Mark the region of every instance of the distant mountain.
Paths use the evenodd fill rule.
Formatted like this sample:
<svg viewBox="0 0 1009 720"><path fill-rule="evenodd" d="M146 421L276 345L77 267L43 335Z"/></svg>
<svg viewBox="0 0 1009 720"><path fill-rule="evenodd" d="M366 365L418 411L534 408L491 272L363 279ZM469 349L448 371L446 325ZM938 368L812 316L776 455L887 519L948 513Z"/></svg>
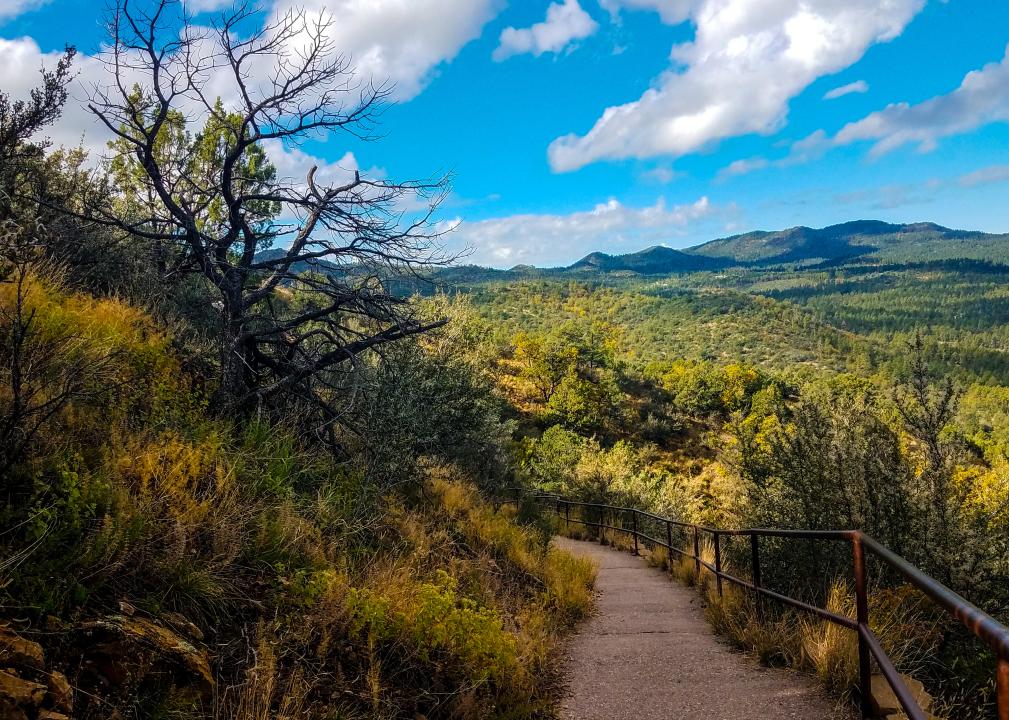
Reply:
<svg viewBox="0 0 1009 720"><path fill-rule="evenodd" d="M718 270L733 267L764 267L778 265L840 265L854 263L913 265L952 261L969 261L1001 267L1009 264L1009 235L950 229L934 223L893 224L875 220L859 220L817 229L801 226L778 231L756 231L714 240L683 250L654 246L638 252L620 255L593 252L568 267L546 268L518 265L508 270L498 270L472 265L453 266L433 270L425 280L398 276L387 281L395 293L432 292L437 287L457 287L491 281L514 281L575 275L588 276L604 274L657 275ZM294 270L353 274L353 267L339 267L324 262L299 264ZM279 256L284 250L271 249L257 255L257 260Z"/></svg>
<svg viewBox="0 0 1009 720"><path fill-rule="evenodd" d="M642 274L663 274L715 269L724 266L724 262L661 246L654 246L642 251L623 255L611 255L600 252L592 253L566 269L567 271L610 272L626 271Z"/></svg>
<svg viewBox="0 0 1009 720"><path fill-rule="evenodd" d="M979 259L993 259L991 254L1007 254L1009 242L1005 236L991 235L982 232L954 230L932 223L894 224L869 220L860 220L817 229L801 226L773 232L757 231L711 241L686 250L687 254L702 256L727 263L753 265L835 260L875 254L881 257L904 257L923 260L933 255L937 245L959 247L960 254L955 256Z"/></svg>
<svg viewBox="0 0 1009 720"><path fill-rule="evenodd" d="M960 259L1009 264L1009 236L951 229L932 223L895 224L871 220L859 220L818 229L800 226L778 231L756 231L710 241L681 251L661 246L655 246L636 253L617 255L595 252L559 272L598 273L626 272L647 275L722 269L735 266L768 266L780 264L833 264L859 259L880 262L910 263Z"/></svg>

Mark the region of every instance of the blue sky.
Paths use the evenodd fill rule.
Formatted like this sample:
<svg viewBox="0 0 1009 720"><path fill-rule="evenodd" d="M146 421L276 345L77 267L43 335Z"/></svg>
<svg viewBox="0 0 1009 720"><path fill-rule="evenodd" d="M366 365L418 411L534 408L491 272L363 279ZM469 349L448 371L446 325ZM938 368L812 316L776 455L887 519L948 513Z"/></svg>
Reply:
<svg viewBox="0 0 1009 720"><path fill-rule="evenodd" d="M396 81L394 100L383 116L381 141L365 143L337 135L295 149L276 148L278 164L296 174L312 162L338 164L405 180L451 171L454 191L439 212L446 225L459 225L448 241L454 248L469 247L471 261L494 266L567 264L591 251L628 252L658 243L681 248L734 232L875 218L893 221L928 220L963 228L1009 232L1009 94L1009 3L981 0L428 0L267 0L263 16L297 4L334 14L337 40L357 62L361 74ZM82 80L96 81L103 0L0 0L0 86L24 92L47 55L72 42L82 51ZM83 112L73 108L54 132L56 141L101 148L100 133ZM223 0L194 0L191 7L215 9Z"/></svg>

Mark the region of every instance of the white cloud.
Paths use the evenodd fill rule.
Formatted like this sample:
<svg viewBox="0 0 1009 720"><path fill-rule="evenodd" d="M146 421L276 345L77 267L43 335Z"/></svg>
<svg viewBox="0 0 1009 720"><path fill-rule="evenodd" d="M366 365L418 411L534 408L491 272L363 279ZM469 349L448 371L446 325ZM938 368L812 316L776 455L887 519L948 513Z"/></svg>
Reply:
<svg viewBox="0 0 1009 720"><path fill-rule="evenodd" d="M409 100L421 92L441 64L454 58L464 45L479 36L485 24L500 10L501 0L277 0L274 10L275 15L303 8L315 19L323 14L333 20L330 36L336 48L346 54L361 78L373 78L377 84L392 82L395 87L393 99L401 101Z"/></svg>
<svg viewBox="0 0 1009 720"><path fill-rule="evenodd" d="M670 25L678 24L688 19L690 12L694 6L698 4L698 0L600 0L600 6L609 13L614 20L618 19L621 10L650 10L658 12L663 22Z"/></svg>
<svg viewBox="0 0 1009 720"><path fill-rule="evenodd" d="M39 7L50 0L0 0L0 19L7 19L15 17L25 12Z"/></svg>
<svg viewBox="0 0 1009 720"><path fill-rule="evenodd" d="M982 126L995 122L1009 122L1009 47L1001 62L994 62L967 74L958 88L945 95L941 95L915 105L904 103L890 105L842 128L833 139L833 145L845 145L862 141L873 141L872 156L878 156L906 144L916 144L921 152L932 151L943 138L972 131Z"/></svg>
<svg viewBox="0 0 1009 720"><path fill-rule="evenodd" d="M999 183L1009 180L1009 165L1002 164L985 167L962 175L957 179L958 184L963 187L970 188L983 185Z"/></svg>
<svg viewBox="0 0 1009 720"><path fill-rule="evenodd" d="M363 178L374 180L381 180L387 175L383 168L362 168L353 152L349 151L333 162L307 153L299 147L285 147L280 140L265 140L263 145L268 157L277 169L278 178L296 183L307 183L307 176L312 167L316 167L315 182L323 187L344 185L354 178L355 172L360 172Z"/></svg>
<svg viewBox="0 0 1009 720"><path fill-rule="evenodd" d="M835 88L824 94L823 99L828 100L836 99L850 94L865 93L869 90L869 85L863 80L859 80L854 82Z"/></svg>
<svg viewBox="0 0 1009 720"><path fill-rule="evenodd" d="M896 38L924 4L922 0L697 0L689 15L696 26L695 41L674 46L671 56L674 66L662 74L639 100L606 109L587 135L572 134L556 139L549 148L549 160L555 172L571 171L600 160L650 157L658 155L679 156L698 151L723 138L753 133L769 134L783 126L789 101L818 77L839 71L857 61L871 44Z"/></svg>
<svg viewBox="0 0 1009 720"><path fill-rule="evenodd" d="M64 108L62 117L43 133L57 145L76 147L83 139L85 147L94 154L103 151L108 134L86 108L87 89L95 82L107 83L105 69L99 61L85 54L78 54L74 61L73 71L78 75L71 87L71 97ZM0 38L0 86L15 99L24 99L41 82L40 71L43 66L53 68L62 56L59 52L44 53L33 39L25 37L11 40Z"/></svg>
<svg viewBox="0 0 1009 720"><path fill-rule="evenodd" d="M520 264L553 265L568 264L593 251L603 249L609 252L629 252L684 236L695 223L718 220L736 212L734 206L723 207L712 204L707 197L701 197L696 202L669 207L661 197L654 205L640 208L627 207L614 198L589 210L565 214L526 214L459 224L454 239L472 248L471 262L499 267Z"/></svg>
<svg viewBox="0 0 1009 720"><path fill-rule="evenodd" d="M272 12L279 13L305 5L310 19L324 12L335 21L330 29L330 36L337 51L347 54L363 81L373 78L377 84L389 81L397 84L392 99L406 100L419 93L439 64L454 57L461 47L479 34L483 26L496 12L502 0L331 0L276 0ZM75 81L71 87L71 97L60 120L45 132L58 145L75 146L82 142L94 157L102 154L110 134L87 109L87 100L93 86L108 86L112 79L99 58L79 52L74 63ZM0 39L0 86L15 98L24 98L39 82L39 70L43 65L53 67L62 53L43 53L33 38ZM233 99L236 89L228 83L228 73L217 73L211 80L207 95ZM40 4L47 0L0 0L0 15ZM209 10L232 5L231 0L190 0L188 7L194 10ZM266 78L270 69L256 67L255 74ZM126 85L145 80L139 77L126 79Z"/></svg>
<svg viewBox="0 0 1009 720"><path fill-rule="evenodd" d="M546 52L559 53L575 41L591 36L598 28L598 24L580 6L578 0L563 0L563 3L551 3L547 9L545 21L535 24L528 28L518 29L514 27L505 27L500 36L499 45L493 53L493 59L498 62L514 55L529 53L539 56Z"/></svg>
<svg viewBox="0 0 1009 720"><path fill-rule="evenodd" d="M767 167L770 163L766 158L760 157L753 157L751 158L741 159L734 161L720 171L716 178L720 180L725 180L732 177L744 175Z"/></svg>

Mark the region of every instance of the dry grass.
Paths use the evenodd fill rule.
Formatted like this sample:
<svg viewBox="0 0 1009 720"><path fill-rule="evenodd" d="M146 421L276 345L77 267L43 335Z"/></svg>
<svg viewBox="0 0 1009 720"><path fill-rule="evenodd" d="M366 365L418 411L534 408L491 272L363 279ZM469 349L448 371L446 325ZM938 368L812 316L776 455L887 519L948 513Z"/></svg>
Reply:
<svg viewBox="0 0 1009 720"><path fill-rule="evenodd" d="M826 690L837 698L850 701L856 696L859 676L857 637L850 629L784 608L764 599L764 613L759 613L753 594L727 582L723 582L723 594L719 596L711 573L704 572L699 588L706 600L705 615L715 631L756 656L765 664L786 666L813 674ZM944 621L917 591L904 587L876 592L870 608L870 625L889 656L901 671L912 676L923 667L928 656L935 651L942 637L941 626ZM855 598L851 588L845 582L835 581L829 591L825 609L840 615L855 617Z"/></svg>
<svg viewBox="0 0 1009 720"><path fill-rule="evenodd" d="M298 671L285 679L280 676L274 647L261 628L255 650L255 664L246 671L242 682L224 689L216 700L213 714L214 720L295 720L305 716L305 702L310 688Z"/></svg>

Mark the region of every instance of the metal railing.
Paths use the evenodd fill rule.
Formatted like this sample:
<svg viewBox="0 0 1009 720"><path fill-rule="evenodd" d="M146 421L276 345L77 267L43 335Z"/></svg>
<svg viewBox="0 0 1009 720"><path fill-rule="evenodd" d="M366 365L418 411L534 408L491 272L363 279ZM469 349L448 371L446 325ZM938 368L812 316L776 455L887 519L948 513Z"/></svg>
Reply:
<svg viewBox="0 0 1009 720"><path fill-rule="evenodd" d="M759 613L761 598L768 598L811 614L857 633L858 640L860 709L863 719L872 717L871 684L871 660L875 661L907 716L913 720L928 720L929 716L921 708L870 627L866 563L866 554L870 553L884 562L951 616L957 619L993 650L997 658L995 678L998 720L1009 720L1009 629L967 600L859 530L783 530L766 528L724 529L682 522L637 509L604 504L575 501L551 494L535 494L532 498L541 503L552 503L557 515L563 518L570 528L571 523L632 535L634 554L639 554L639 541L644 540L694 562L697 577L705 569L714 574L718 596L723 594L723 580L755 593ZM856 618L850 618L764 587L761 580L760 541L761 537L799 540L842 541L850 543L856 600ZM747 580L724 572L722 561L722 538L748 536L750 540L751 580ZM639 519L646 519L665 527L665 539L652 537L641 530ZM685 531L692 540L692 553L673 544L673 527ZM715 562L710 563L701 558L701 536L711 537ZM571 508L598 510L598 521L571 516ZM614 517L629 517L631 528L615 524Z"/></svg>

